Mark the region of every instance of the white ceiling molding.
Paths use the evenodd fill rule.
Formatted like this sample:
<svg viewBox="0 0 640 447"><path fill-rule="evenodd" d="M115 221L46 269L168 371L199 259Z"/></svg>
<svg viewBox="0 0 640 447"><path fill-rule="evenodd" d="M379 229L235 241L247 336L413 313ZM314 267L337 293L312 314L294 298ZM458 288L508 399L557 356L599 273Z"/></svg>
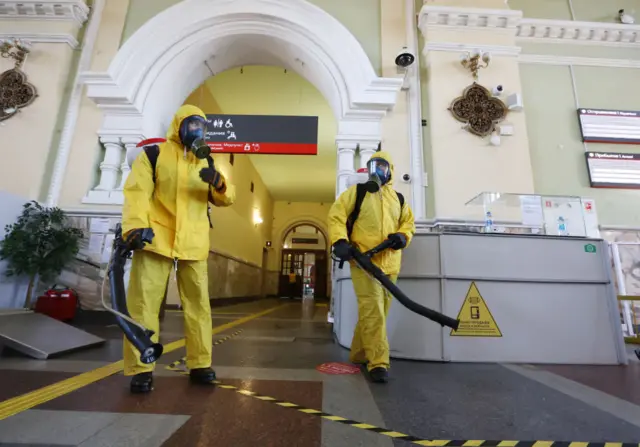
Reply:
<svg viewBox="0 0 640 447"><path fill-rule="evenodd" d="M69 45L73 49L79 48L79 43L75 37L69 34L61 33L29 33L17 32L15 33L0 33L0 40L7 39L12 39L14 38L19 39L33 43L61 43Z"/></svg>
<svg viewBox="0 0 640 447"><path fill-rule="evenodd" d="M82 26L88 18L89 8L83 0L27 0L9 1L3 0L0 4L0 20L14 20L18 19L33 20L74 21L78 26Z"/></svg>
<svg viewBox="0 0 640 447"><path fill-rule="evenodd" d="M522 17L522 12L515 10L502 10L478 8L467 8L440 6L432 6L424 5L420 11L419 16L419 26L422 31L429 27L478 28L496 28L511 29L515 30Z"/></svg>
<svg viewBox="0 0 640 447"><path fill-rule="evenodd" d="M419 27L424 35L428 29L446 28L457 31L484 29L494 29L513 30L517 39L521 41L556 44L574 44L595 45L640 48L640 25L628 25L613 23L587 22L523 18L521 11L436 6L424 5L419 14Z"/></svg>
<svg viewBox="0 0 640 447"><path fill-rule="evenodd" d="M565 44L569 43L634 47L640 47L640 26L609 23L565 21L538 19L523 19L517 27L517 38L522 41Z"/></svg>
<svg viewBox="0 0 640 447"><path fill-rule="evenodd" d="M427 42L424 47L423 52L425 54L431 51L458 52L464 52L478 50L485 52L490 52L492 56L517 57L521 54L521 48L517 46L480 45L463 44L454 42Z"/></svg>
<svg viewBox="0 0 640 447"><path fill-rule="evenodd" d="M519 63L532 64L537 64L563 66L564 65L601 67L624 68L629 68L640 69L640 60L618 59L593 58L587 57L558 56L553 55L521 54L519 58Z"/></svg>

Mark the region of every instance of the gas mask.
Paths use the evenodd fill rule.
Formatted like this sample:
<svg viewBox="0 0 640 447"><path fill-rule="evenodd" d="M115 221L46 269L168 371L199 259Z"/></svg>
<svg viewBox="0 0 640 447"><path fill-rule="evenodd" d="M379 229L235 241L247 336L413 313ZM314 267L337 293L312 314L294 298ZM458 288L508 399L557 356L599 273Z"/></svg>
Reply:
<svg viewBox="0 0 640 447"><path fill-rule="evenodd" d="M389 164L386 160L378 158L372 158L367 164L367 169L369 177L366 183L366 190L371 193L375 193L379 191L381 186L385 185L391 179L391 173Z"/></svg>
<svg viewBox="0 0 640 447"><path fill-rule="evenodd" d="M204 159L209 155L211 151L204 138L205 134L206 122L204 118L200 116L194 115L186 118L181 123L179 131L179 136L182 143L189 150L199 159Z"/></svg>

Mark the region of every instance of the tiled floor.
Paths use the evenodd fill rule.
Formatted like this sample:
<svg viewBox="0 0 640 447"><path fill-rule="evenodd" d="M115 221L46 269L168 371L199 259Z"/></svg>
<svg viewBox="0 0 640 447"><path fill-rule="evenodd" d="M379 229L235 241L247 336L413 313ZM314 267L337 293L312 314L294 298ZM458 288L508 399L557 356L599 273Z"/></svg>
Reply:
<svg viewBox="0 0 640 447"><path fill-rule="evenodd" d="M129 395L127 378L118 372L59 396L27 398L25 410L0 421L0 446L226 446L402 446L410 443L364 429L367 425L353 426L356 421L426 439L483 440L544 440L640 443L640 364L636 360L627 367L550 366L479 364L445 364L393 361L392 381L384 386L369 384L362 375L324 375L315 369L319 363L348 360L348 352L334 343L326 318L327 308L309 301L304 303L272 300L214 309L212 326L225 328L214 335L214 340L234 336L214 347L214 362L221 384L216 387L193 386L181 372L166 369L169 364L185 355L182 348L163 356L156 368L155 391L148 395ZM121 360L121 336L117 328L88 325L85 329L109 340L105 346L46 361L31 360L15 355L0 357L0 411L16 397ZM181 312L167 312L163 327L164 342L181 339ZM313 410L355 421L344 424L332 417L320 418ZM262 316L237 325L238 319L276 308Z"/></svg>

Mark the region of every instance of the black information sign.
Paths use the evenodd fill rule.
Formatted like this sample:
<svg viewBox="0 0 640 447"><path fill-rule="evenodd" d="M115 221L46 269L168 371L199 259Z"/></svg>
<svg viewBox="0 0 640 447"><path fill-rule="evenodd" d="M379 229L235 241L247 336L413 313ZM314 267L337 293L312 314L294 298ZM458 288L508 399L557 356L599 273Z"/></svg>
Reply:
<svg viewBox="0 0 640 447"><path fill-rule="evenodd" d="M316 238L292 238L292 244L309 244L313 245L318 244L318 239Z"/></svg>
<svg viewBox="0 0 640 447"><path fill-rule="evenodd" d="M212 115L207 115L206 139L213 153L241 153L264 154L297 155L317 155L318 125L318 117L308 116L237 115Z"/></svg>
<svg viewBox="0 0 640 447"><path fill-rule="evenodd" d="M586 157L591 187L602 188L640 189L640 154L600 152L585 152Z"/></svg>
<svg viewBox="0 0 640 447"><path fill-rule="evenodd" d="M624 144L640 144L640 112L636 111L611 110L603 109L590 109L580 108L578 111L582 136L584 142Z"/></svg>

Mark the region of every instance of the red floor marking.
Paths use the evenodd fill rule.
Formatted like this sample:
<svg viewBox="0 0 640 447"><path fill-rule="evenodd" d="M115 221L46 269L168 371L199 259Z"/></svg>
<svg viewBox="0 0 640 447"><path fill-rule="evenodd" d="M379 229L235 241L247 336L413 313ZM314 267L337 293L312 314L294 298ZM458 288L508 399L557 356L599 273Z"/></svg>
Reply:
<svg viewBox="0 0 640 447"><path fill-rule="evenodd" d="M360 372L360 368L346 363L340 363L335 362L331 363L325 363L317 366L317 370L323 373L335 375L346 374L356 374Z"/></svg>

